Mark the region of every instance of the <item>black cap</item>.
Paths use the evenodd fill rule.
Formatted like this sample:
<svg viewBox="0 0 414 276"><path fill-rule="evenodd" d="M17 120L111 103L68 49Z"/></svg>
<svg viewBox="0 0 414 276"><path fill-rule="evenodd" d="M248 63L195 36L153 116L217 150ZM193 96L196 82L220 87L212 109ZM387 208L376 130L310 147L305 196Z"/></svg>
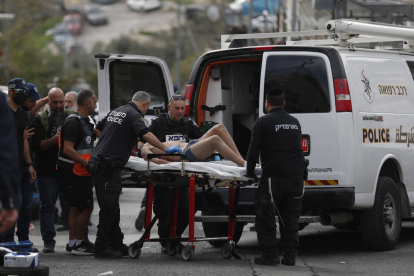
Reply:
<svg viewBox="0 0 414 276"><path fill-rule="evenodd" d="M25 79L21 78L13 78L15 79L11 79L8 83L8 88L13 90L18 89L23 89L28 90L27 85L27 83Z"/></svg>
<svg viewBox="0 0 414 276"><path fill-rule="evenodd" d="M277 96L282 94L285 92L279 87L274 87L270 89L269 89L266 94L266 95L273 96Z"/></svg>

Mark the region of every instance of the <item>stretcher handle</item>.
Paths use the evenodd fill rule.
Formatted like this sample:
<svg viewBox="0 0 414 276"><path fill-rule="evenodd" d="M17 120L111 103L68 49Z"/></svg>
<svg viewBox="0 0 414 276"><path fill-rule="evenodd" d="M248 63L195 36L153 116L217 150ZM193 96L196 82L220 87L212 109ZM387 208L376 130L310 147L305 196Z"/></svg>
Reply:
<svg viewBox="0 0 414 276"><path fill-rule="evenodd" d="M185 154L175 154L177 153L169 154L157 154L151 153L153 154L147 154L147 160L149 160L153 158L157 158L163 156L179 156L181 160L185 160Z"/></svg>

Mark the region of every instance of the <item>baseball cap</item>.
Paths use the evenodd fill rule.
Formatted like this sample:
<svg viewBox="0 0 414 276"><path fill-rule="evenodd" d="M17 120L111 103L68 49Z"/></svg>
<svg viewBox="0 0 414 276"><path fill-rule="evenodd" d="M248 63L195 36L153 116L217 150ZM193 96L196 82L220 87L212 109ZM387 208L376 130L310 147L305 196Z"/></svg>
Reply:
<svg viewBox="0 0 414 276"><path fill-rule="evenodd" d="M40 99L40 98L36 85L29 83L27 83L28 92L27 93L28 97L29 97L34 100L36 100L36 101Z"/></svg>
<svg viewBox="0 0 414 276"><path fill-rule="evenodd" d="M28 90L27 85L26 87L27 83L26 80L22 78L13 78L15 79L11 79L8 83L8 88L11 89L23 89Z"/></svg>

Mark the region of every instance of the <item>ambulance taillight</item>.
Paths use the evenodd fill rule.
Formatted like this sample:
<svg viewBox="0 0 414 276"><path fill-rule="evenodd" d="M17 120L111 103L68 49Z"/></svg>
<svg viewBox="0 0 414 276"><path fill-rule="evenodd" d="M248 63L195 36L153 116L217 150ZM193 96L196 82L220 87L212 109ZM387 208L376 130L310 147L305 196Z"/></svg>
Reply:
<svg viewBox="0 0 414 276"><path fill-rule="evenodd" d="M186 102L185 113L186 116L189 116L190 112L190 104L193 92L194 84L188 84L186 88L185 94L186 98Z"/></svg>
<svg viewBox="0 0 414 276"><path fill-rule="evenodd" d="M336 111L339 112L352 112L352 107L350 94L347 79L334 79L334 84L336 103Z"/></svg>

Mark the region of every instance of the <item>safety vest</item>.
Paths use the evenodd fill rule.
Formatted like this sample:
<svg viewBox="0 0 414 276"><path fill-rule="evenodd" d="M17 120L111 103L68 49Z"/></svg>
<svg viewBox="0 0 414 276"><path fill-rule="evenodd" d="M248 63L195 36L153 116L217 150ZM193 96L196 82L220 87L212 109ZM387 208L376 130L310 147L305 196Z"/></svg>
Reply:
<svg viewBox="0 0 414 276"><path fill-rule="evenodd" d="M72 118L77 118L82 125L83 133L83 138L81 143L74 148L80 156L88 162L93 150L94 137L94 133L90 126L88 125L80 114L71 114L65 121L69 120ZM57 168L67 169L68 170L72 170L75 175L82 176L91 176L89 172L82 165L67 158L67 156L63 153L62 142L62 134L63 126L61 127L59 138L59 154L57 164Z"/></svg>
<svg viewBox="0 0 414 276"><path fill-rule="evenodd" d="M190 129L190 125L193 123L188 118L184 116L181 120L181 122L177 123L174 122L174 126L169 124L169 120L172 121L172 120L168 118L168 113L163 113L158 116L163 124L164 128L165 135L162 135L163 139L165 136L166 140L164 141L168 142L167 137L169 135L173 135L178 133L184 136L185 141L189 143Z"/></svg>

